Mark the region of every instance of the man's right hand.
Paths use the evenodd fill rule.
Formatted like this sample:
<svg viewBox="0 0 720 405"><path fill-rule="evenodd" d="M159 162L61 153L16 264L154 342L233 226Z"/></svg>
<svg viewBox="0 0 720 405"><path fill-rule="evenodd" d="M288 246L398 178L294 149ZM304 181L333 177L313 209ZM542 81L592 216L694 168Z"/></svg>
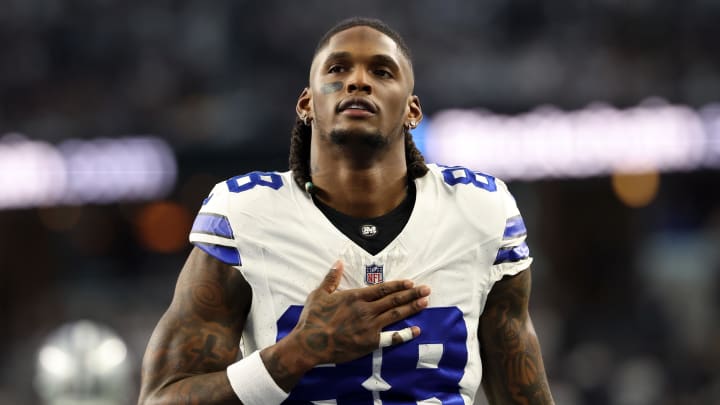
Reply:
<svg viewBox="0 0 720 405"><path fill-rule="evenodd" d="M380 345L380 333L384 327L422 311L427 305L430 288L424 285L415 287L411 280L400 280L390 281L367 287L341 291L337 291L344 269L342 262L337 261L319 286L308 297L297 324L291 333L276 344L261 351L261 356L268 370L280 387L289 392L307 371L319 364L347 362L363 356L377 349ZM399 331L392 334L392 344L399 344L406 340ZM419 336L421 332L420 327L412 326L412 338Z"/></svg>

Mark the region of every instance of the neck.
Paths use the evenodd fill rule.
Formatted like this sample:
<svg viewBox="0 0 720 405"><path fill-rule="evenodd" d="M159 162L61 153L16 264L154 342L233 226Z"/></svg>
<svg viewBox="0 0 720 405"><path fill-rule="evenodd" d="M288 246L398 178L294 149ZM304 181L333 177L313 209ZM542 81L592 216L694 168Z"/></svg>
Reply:
<svg viewBox="0 0 720 405"><path fill-rule="evenodd" d="M404 143L397 141L398 145L388 145L387 149L370 155L366 154L351 153L350 148L326 145L311 147L311 160L312 180L317 190L315 196L327 205L344 214L360 218L370 218L384 215L399 205L407 195L407 170L404 152Z"/></svg>
<svg viewBox="0 0 720 405"><path fill-rule="evenodd" d="M362 171L350 170L338 170L330 176L313 176L313 183L318 189L316 195L322 202L340 212L353 217L364 218L378 217L389 212L400 204L407 195L407 178L405 172L390 174L380 168L374 168Z"/></svg>

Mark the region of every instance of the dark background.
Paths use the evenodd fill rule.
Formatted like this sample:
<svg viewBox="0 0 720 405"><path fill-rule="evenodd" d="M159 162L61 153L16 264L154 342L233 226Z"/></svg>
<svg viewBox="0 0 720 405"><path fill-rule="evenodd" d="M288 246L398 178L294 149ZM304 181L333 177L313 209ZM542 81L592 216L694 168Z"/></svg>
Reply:
<svg viewBox="0 0 720 405"><path fill-rule="evenodd" d="M190 248L185 241L194 213L214 182L252 170L285 170L295 101L306 82L312 53L319 37L338 20L353 15L380 17L401 33L413 51L417 92L428 117L446 108L483 108L510 116L547 104L574 111L599 100L619 108L633 107L652 95L696 110L720 100L720 2L711 0L682 1L420 1L151 1L143 2L99 1L3 0L0 4L0 134L15 133L54 144L70 138L89 139L151 133L168 141L175 153L179 170L176 184L165 200L0 210L0 404L41 404L32 384L38 350L47 335L64 323L86 318L111 327L128 345L133 373L127 404L137 396L139 362L149 335L170 300L175 278ZM558 404L720 404L720 172L710 170L661 173L659 194L645 207L629 208L614 194L610 177L510 182L527 224L534 263L533 317L543 347L548 375ZM147 235L147 227L164 229L160 242Z"/></svg>

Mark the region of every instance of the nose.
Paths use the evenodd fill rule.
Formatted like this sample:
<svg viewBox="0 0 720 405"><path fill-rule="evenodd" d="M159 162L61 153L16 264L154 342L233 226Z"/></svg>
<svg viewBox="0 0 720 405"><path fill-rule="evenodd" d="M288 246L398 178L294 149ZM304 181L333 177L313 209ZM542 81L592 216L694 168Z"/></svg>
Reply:
<svg viewBox="0 0 720 405"><path fill-rule="evenodd" d="M355 69L348 79L347 89L348 93L363 92L370 94L372 93L372 88L368 80L367 75L368 73L363 69Z"/></svg>

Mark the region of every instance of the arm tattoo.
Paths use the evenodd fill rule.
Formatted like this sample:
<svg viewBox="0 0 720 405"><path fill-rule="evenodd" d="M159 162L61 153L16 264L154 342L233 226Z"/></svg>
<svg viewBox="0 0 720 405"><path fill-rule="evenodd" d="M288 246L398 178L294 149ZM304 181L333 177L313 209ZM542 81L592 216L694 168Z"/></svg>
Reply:
<svg viewBox="0 0 720 405"><path fill-rule="evenodd" d="M318 352L326 350L329 342L329 337L327 333L321 332L311 333L307 338L306 341L307 346L314 351Z"/></svg>
<svg viewBox="0 0 720 405"><path fill-rule="evenodd" d="M202 349L195 348L190 350L193 353L197 353L197 357L193 360L190 366L191 369L194 369L201 364L207 358L214 360L219 360L220 356L218 354L211 352L217 340L216 336L212 334L209 334Z"/></svg>
<svg viewBox="0 0 720 405"><path fill-rule="evenodd" d="M140 404L211 404L240 403L228 382L225 370L227 366L236 360L239 349L238 343L250 304L250 290L240 273L194 250L179 277L173 302L158 324L150 340L143 360Z"/></svg>
<svg viewBox="0 0 720 405"><path fill-rule="evenodd" d="M284 387L293 387L299 380L299 378L291 373L288 368L283 362L281 356L277 352L273 352L264 363L268 371L275 379L279 386Z"/></svg>
<svg viewBox="0 0 720 405"><path fill-rule="evenodd" d="M481 318L480 338L484 373L483 386L491 404L545 405L553 403L546 377L539 343L531 322L527 307L530 291L530 271L526 270L513 277L504 279L495 284L488 298L485 310Z"/></svg>

